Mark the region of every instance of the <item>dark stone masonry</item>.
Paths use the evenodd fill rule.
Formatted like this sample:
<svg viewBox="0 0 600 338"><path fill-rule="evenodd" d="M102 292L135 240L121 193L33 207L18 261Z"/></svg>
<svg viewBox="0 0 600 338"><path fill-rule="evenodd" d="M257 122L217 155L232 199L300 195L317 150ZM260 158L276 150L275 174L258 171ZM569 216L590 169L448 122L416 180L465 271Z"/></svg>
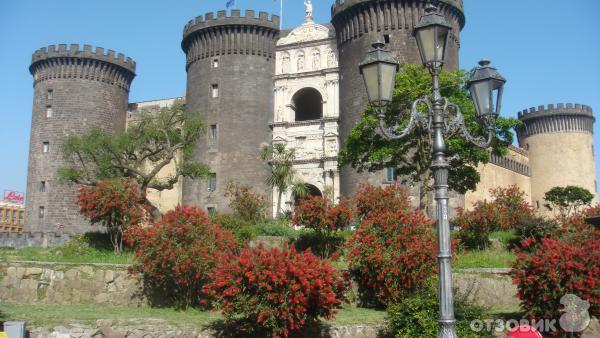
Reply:
<svg viewBox="0 0 600 338"><path fill-rule="evenodd" d="M135 76L135 61L119 53L99 47L93 50L91 46L67 45L63 44L40 49L33 54L30 71L34 79L34 91L27 186L27 203L26 207L27 231L58 231L59 224L70 232L84 232L92 229L88 222L79 215L76 199L76 186L60 182L57 171L64 163L61 148L63 140L70 135L80 135L94 128L100 128L112 133L121 132L125 129L126 114L130 84Z"/></svg>
<svg viewBox="0 0 600 338"><path fill-rule="evenodd" d="M210 132L199 141L193 156L195 160L208 164L215 175L212 186L208 180L185 180L183 187L183 202L223 211L227 210L228 200L224 195L226 182L236 181L253 187L269 197L270 191L265 182L268 165L260 157L260 146L265 143L270 144L271 132L269 127L273 114L273 78L275 74L275 45L279 35L279 16L273 15L270 19L267 13L261 11L257 18L254 11L248 10L242 17L239 10L233 10L229 17L224 10L216 14L210 13L191 21L185 26L182 47L187 57L187 88L186 103L189 110L201 114L207 126L215 126L217 137L213 138Z"/></svg>

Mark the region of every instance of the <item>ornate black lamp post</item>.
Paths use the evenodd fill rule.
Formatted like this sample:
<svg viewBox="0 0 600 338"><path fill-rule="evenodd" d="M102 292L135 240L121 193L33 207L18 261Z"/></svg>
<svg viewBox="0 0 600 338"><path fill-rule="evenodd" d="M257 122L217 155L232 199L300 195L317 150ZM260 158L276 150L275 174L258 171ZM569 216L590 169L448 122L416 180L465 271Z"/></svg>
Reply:
<svg viewBox="0 0 600 338"><path fill-rule="evenodd" d="M413 103L409 121L405 128L399 131L399 125L387 126L384 120L384 113L391 102L398 64L388 51L384 50L384 43L375 43L360 67L371 104L377 109L381 132L387 139L399 139L407 136L417 125L429 131L433 138L431 167L434 179L439 252L438 256L439 270L439 318L440 330L439 337L448 338L456 338L452 286L450 235L448 209L448 162L446 158L446 145L443 137L461 134L469 141L478 146L485 148L489 147L495 134L495 122L500 111L503 88L506 81L487 60L482 60L472 73L468 83L468 87L475 104L477 115L487 130L487 137L473 136L468 131L460 108L455 104L442 97L440 92L439 75L444 63L445 53L450 27L443 15L438 14L436 6L429 5L414 32L423 62L432 77L432 95L417 100ZM418 107L424 105L428 108L426 112L419 111Z"/></svg>

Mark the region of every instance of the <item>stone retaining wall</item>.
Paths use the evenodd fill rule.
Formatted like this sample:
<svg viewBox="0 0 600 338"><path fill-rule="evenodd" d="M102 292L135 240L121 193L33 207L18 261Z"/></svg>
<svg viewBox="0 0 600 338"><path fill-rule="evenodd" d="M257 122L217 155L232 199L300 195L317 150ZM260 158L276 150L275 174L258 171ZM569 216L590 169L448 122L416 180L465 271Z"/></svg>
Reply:
<svg viewBox="0 0 600 338"><path fill-rule="evenodd" d="M30 304L87 304L133 306L142 306L148 304L140 282L135 278L128 275L127 265L113 264L80 264L37 262L0 262L0 301ZM454 284L458 289L460 294L464 295L477 304L492 307L518 307L518 300L515 296L517 291L516 286L512 285L507 269L484 270L480 269L466 271L454 274Z"/></svg>
<svg viewBox="0 0 600 338"><path fill-rule="evenodd" d="M98 320L94 325L84 325L76 323L68 323L52 327L27 327L30 338L53 338L69 336L75 338L98 338L102 337L119 338L209 338L222 337L218 333L211 329L198 325L189 324L185 325L174 325L162 320L152 319L144 319L143 321L139 320L114 321L106 320ZM323 325L306 335L307 338L377 338L384 328L383 326L353 325L336 326L330 325Z"/></svg>
<svg viewBox="0 0 600 338"><path fill-rule="evenodd" d="M146 300L142 293L142 289L137 280L128 276L127 265L93 264L82 265L78 264L31 262L2 262L0 266L0 301L28 304L88 304L134 306L146 305Z"/></svg>

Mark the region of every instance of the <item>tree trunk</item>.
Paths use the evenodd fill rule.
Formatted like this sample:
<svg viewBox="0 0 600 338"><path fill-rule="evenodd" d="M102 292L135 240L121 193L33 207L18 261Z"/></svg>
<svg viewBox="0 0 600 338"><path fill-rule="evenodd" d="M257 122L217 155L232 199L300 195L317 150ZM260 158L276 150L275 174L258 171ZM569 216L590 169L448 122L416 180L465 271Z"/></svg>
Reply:
<svg viewBox="0 0 600 338"><path fill-rule="evenodd" d="M278 217L281 213L281 208L282 192L279 188L278 190L278 195L277 206L277 210L276 217Z"/></svg>

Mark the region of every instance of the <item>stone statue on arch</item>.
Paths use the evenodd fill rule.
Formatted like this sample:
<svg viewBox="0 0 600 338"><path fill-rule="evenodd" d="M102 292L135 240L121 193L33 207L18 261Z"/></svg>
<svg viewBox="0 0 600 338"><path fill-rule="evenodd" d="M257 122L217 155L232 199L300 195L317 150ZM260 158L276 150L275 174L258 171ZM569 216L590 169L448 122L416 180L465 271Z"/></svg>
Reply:
<svg viewBox="0 0 600 338"><path fill-rule="evenodd" d="M313 5L311 0L304 0L304 4L306 7L306 18L308 21L312 21L313 19Z"/></svg>

